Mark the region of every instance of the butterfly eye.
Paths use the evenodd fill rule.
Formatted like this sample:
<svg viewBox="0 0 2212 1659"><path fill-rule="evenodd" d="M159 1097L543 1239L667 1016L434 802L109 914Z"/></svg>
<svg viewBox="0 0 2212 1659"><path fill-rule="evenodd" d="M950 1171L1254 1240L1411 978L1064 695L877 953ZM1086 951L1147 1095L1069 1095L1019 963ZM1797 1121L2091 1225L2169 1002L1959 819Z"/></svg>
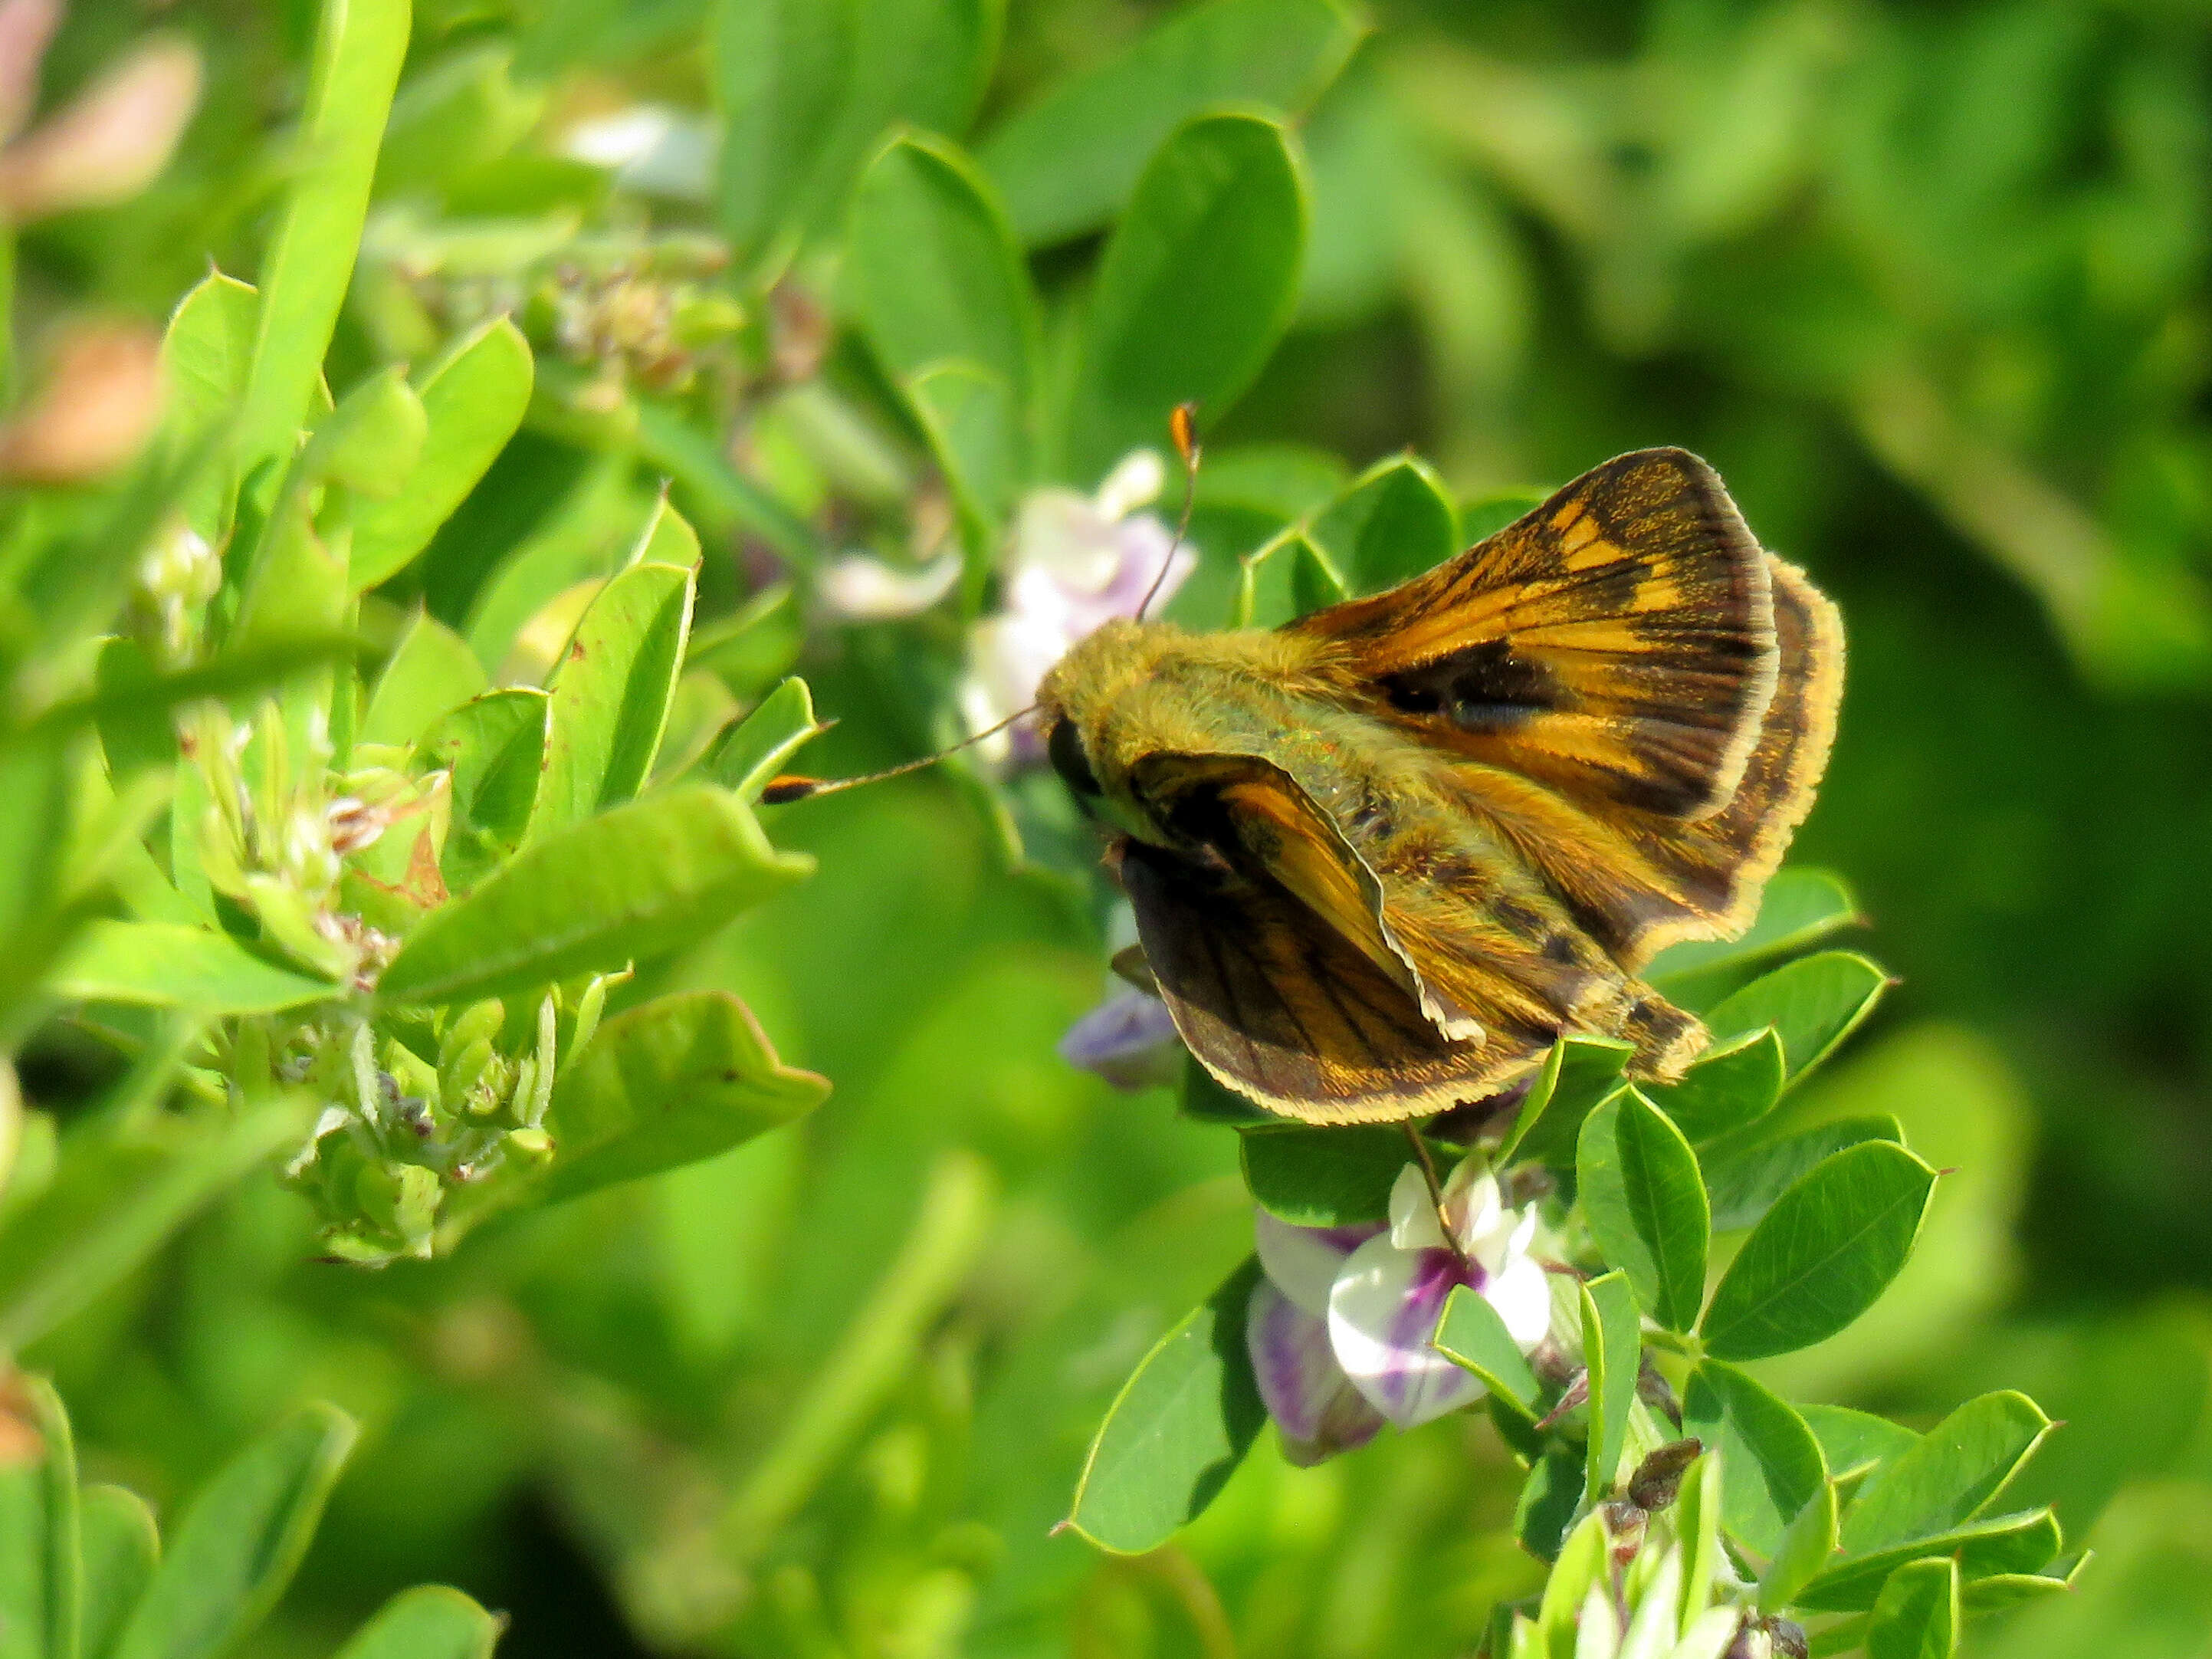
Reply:
<svg viewBox="0 0 2212 1659"><path fill-rule="evenodd" d="M1103 791L1091 765L1076 727L1071 720L1063 719L1054 725L1047 738L1048 756L1052 766L1073 792L1080 797L1098 797Z"/></svg>

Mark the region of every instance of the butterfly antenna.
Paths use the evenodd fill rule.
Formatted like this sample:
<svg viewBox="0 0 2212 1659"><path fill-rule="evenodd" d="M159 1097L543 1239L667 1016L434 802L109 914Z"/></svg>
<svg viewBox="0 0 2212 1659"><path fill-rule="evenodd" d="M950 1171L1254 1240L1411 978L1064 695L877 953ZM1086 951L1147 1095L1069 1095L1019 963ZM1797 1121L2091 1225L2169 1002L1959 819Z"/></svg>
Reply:
<svg viewBox="0 0 2212 1659"><path fill-rule="evenodd" d="M1170 416L1170 432L1184 469L1183 500L1175 538L1136 614L1139 620L1144 619L1164 583L1188 532L1194 502L1194 485L1203 451L1195 427L1196 402L1188 400L1176 405Z"/></svg>
<svg viewBox="0 0 2212 1659"><path fill-rule="evenodd" d="M1034 702L989 726L936 752L869 774L838 779L824 779L791 774L778 775L765 786L760 798L763 805L792 804L923 769L1000 732L1038 709Z"/></svg>

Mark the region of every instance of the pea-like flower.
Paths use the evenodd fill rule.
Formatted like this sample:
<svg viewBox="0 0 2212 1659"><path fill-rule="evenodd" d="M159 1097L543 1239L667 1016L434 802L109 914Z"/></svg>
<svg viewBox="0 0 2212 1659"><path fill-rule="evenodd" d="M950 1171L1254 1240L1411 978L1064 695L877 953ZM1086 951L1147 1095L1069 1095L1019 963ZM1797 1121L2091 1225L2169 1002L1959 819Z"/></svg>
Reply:
<svg viewBox="0 0 2212 1659"><path fill-rule="evenodd" d="M1389 1224L1331 1228L1300 1228L1259 1211L1256 1220L1257 1249L1264 1273L1248 1306L1247 1341L1260 1391L1292 1462L1311 1463L1365 1442L1385 1420L1408 1429L1481 1399L1485 1387L1431 1346L1446 1300L1454 1287L1466 1285L1491 1303L1524 1353L1542 1341L1549 1329L1552 1300L1544 1269L1528 1253L1537 1222L1534 1208L1517 1212L1504 1206L1496 1180L1479 1158L1461 1164L1443 1186L1442 1210L1460 1249L1451 1249L1420 1169L1409 1163L1391 1191Z"/></svg>

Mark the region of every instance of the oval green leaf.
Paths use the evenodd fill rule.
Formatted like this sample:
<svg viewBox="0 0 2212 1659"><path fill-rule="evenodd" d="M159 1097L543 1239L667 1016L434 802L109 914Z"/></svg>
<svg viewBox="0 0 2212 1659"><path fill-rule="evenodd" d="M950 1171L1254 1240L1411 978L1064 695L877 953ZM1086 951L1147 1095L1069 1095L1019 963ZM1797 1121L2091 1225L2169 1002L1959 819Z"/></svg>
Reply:
<svg viewBox="0 0 2212 1659"><path fill-rule="evenodd" d="M551 1197L564 1198L712 1157L810 1111L828 1096L829 1084L815 1073L783 1065L744 1004L726 991L678 993L654 1000L605 1021L558 1078L547 1119L557 1152L548 1188Z"/></svg>
<svg viewBox="0 0 2212 1659"><path fill-rule="evenodd" d="M1686 1331L1695 1324L1702 1302L1711 1224L1696 1153L1666 1115L1632 1088L1620 1091L1588 1115L1577 1140L1577 1193L1594 1239L1607 1264L1623 1269L1643 1310L1669 1329Z"/></svg>
<svg viewBox="0 0 2212 1659"><path fill-rule="evenodd" d="M289 1581L315 1532L325 1500L356 1436L354 1422L334 1407L318 1404L304 1407L282 1421L221 1470L193 1498L117 1646L118 1659L206 1659L229 1648L267 1614Z"/></svg>
<svg viewBox="0 0 2212 1659"><path fill-rule="evenodd" d="M89 923L58 964L52 981L54 991L64 997L131 1006L190 1007L213 1013L240 1015L272 1012L344 994L345 987L258 954L226 933L209 928L161 922L130 922L98 918Z"/></svg>
<svg viewBox="0 0 2212 1659"><path fill-rule="evenodd" d="M465 641L425 612L417 612L379 678L362 717L357 740L370 744L412 746L434 724L488 690L483 669Z"/></svg>
<svg viewBox="0 0 2212 1659"><path fill-rule="evenodd" d="M1936 1172L1913 1154L1885 1140L1863 1144L1832 1155L1786 1191L1753 1231L1714 1292L1701 1327L1707 1352L1724 1359L1758 1358L1802 1348L1842 1330L1873 1304L1903 1266L1923 1222Z"/></svg>
<svg viewBox="0 0 2212 1659"><path fill-rule="evenodd" d="M1787 1071L1780 1037L1771 1028L1711 1050L1689 1068L1679 1082L1669 1085L1648 1083L1638 1085L1665 1111L1690 1141L1697 1146L1752 1125L1770 1112L1780 1098Z"/></svg>
<svg viewBox="0 0 2212 1659"><path fill-rule="evenodd" d="M1240 1156L1246 1182L1256 1202L1282 1220L1301 1226L1329 1227L1387 1220L1391 1188L1413 1156L1405 1134L1396 1127L1310 1127L1285 1125L1246 1130L1240 1137Z"/></svg>
<svg viewBox="0 0 2212 1659"><path fill-rule="evenodd" d="M1136 447L1162 445L1170 410L1186 399L1199 402L1202 419L1216 422L1271 354L1292 314L1306 230L1306 191L1282 126L1256 115L1224 114L1196 118L1176 131L1149 162L1102 260L1087 319L1067 422L1065 471L1073 480L1088 484Z"/></svg>
<svg viewBox="0 0 2212 1659"><path fill-rule="evenodd" d="M1310 533L1344 575L1352 593L1368 594L1387 590L1444 562L1458 551L1456 512L1443 485L1426 463L1401 455L1380 462L1316 514Z"/></svg>
<svg viewBox="0 0 2212 1659"><path fill-rule="evenodd" d="M1178 125L1203 112L1232 105L1255 105L1301 116L1341 70L1365 28L1339 0L1216 0L1183 9L1150 30L1118 58L1056 86L997 129L981 151L981 161L1004 192L1018 235L1030 246L1055 241L1104 226L1128 198L1148 160Z"/></svg>
<svg viewBox="0 0 2212 1659"><path fill-rule="evenodd" d="M96 1485L82 1489L80 1504L81 1576L80 1659L107 1659L154 1572L161 1548L153 1512L138 1495L115 1485Z"/></svg>
<svg viewBox="0 0 2212 1659"><path fill-rule="evenodd" d="M661 793L561 830L528 846L468 895L428 915L386 971L378 994L396 1003L448 1004L529 991L580 974L605 972L690 944L811 870L811 860L772 848L744 803L709 785Z"/></svg>
<svg viewBox="0 0 2212 1659"><path fill-rule="evenodd" d="M506 859L521 842L538 791L550 723L550 699L544 691L512 687L477 697L437 721L417 746L424 763L449 769L450 823L441 862L442 874L453 893L464 893Z"/></svg>
<svg viewBox="0 0 2212 1659"><path fill-rule="evenodd" d="M1902 1145L1903 1131L1895 1117L1871 1116L1833 1120L1758 1146L1725 1151L1711 1158L1708 1184L1715 1231L1733 1231L1754 1226L1782 1194L1828 1157L1853 1146L1880 1140Z"/></svg>
<svg viewBox="0 0 2212 1659"><path fill-rule="evenodd" d="M750 805L799 748L828 728L816 720L806 682L794 676L784 680L771 694L718 741L702 764L707 775Z"/></svg>
<svg viewBox="0 0 2212 1659"><path fill-rule="evenodd" d="M1249 1260L1208 1300L1170 1329L1141 1362L1114 1401L1091 1447L1066 1525L1100 1547L1118 1554L1138 1554L1157 1548L1203 1512L1245 1455L1266 1418L1246 1346L1245 1316L1260 1268Z"/></svg>
<svg viewBox="0 0 2212 1659"><path fill-rule="evenodd" d="M392 1597L338 1651L337 1659L488 1659L506 1622L461 1591L442 1585L423 1585L404 1590Z"/></svg>
<svg viewBox="0 0 2212 1659"><path fill-rule="evenodd" d="M1584 1498L1591 1503L1610 1494L1620 1476L1620 1466L1626 1442L1631 1410L1636 1400L1641 1366L1640 1320L1635 1297L1624 1273L1613 1272L1580 1285L1582 1335L1588 1372L1589 1431L1586 1447Z"/></svg>
<svg viewBox="0 0 2212 1659"><path fill-rule="evenodd" d="M1861 1612L1873 1606L1883 1585L1898 1567L1912 1559L1954 1558L1966 1584L1984 1577L2038 1576L2057 1557L2063 1544L2063 1535L2054 1513L2047 1508L1984 1520L1861 1555L1844 1556L1804 1586L1796 1599L1804 1607L1826 1612Z"/></svg>
<svg viewBox="0 0 2212 1659"><path fill-rule="evenodd" d="M1891 982L1886 971L1863 956L1830 951L1794 961L1733 993L1705 1017L1715 1042L1723 1042L1771 1025L1782 1039L1788 1077L1794 1082L1824 1058L1869 1014Z"/></svg>
<svg viewBox="0 0 2212 1659"><path fill-rule="evenodd" d="M1968 1401L1867 1480L1844 1522L1843 1540L1845 1549L1856 1554L1955 1528L1976 1517L1994 1502L2054 1425L2033 1401L2018 1392L2000 1391Z"/></svg>
<svg viewBox="0 0 2212 1659"><path fill-rule="evenodd" d="M1645 978L1656 986L1720 968L1740 969L1796 951L1863 921L1855 896L1844 880L1832 872L1814 868L1789 867L1778 872L1768 883L1755 921L1743 934L1733 940L1690 941L1668 947L1655 957L1646 970Z"/></svg>
<svg viewBox="0 0 2212 1659"><path fill-rule="evenodd" d="M1438 1352L1484 1382L1492 1398L1510 1401L1524 1418L1534 1419L1541 1389L1525 1356L1492 1304L1468 1286L1460 1285L1451 1291L1431 1343Z"/></svg>
<svg viewBox="0 0 2212 1659"><path fill-rule="evenodd" d="M1771 1557L1780 1547L1790 1522L1802 1511L1828 1477L1821 1448L1809 1427L1791 1407L1745 1373L1723 1362L1706 1358L1690 1375L1682 1399L1684 1431L1721 1455L1723 1521L1732 1535L1761 1556Z"/></svg>

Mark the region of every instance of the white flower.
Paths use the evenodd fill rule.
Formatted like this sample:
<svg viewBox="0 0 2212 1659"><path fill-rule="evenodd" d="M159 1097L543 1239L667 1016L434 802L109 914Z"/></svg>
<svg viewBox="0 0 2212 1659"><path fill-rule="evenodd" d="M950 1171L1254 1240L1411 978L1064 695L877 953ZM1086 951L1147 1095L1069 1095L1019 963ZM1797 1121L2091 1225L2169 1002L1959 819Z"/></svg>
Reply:
<svg viewBox="0 0 2212 1659"><path fill-rule="evenodd" d="M1454 1286L1468 1285L1495 1308L1523 1352L1534 1349L1548 1332L1552 1304L1544 1270L1529 1254L1537 1217L1504 1208L1495 1178L1478 1158L1460 1164L1443 1188L1443 1208L1461 1250L1449 1249L1419 1168L1407 1164L1392 1188L1389 1225L1319 1229L1294 1226L1260 1211L1255 1229L1264 1277L1248 1309L1247 1338L1261 1392L1294 1461L1313 1461L1364 1441L1384 1419L1407 1429L1478 1401L1485 1387L1431 1346L1445 1302Z"/></svg>
<svg viewBox="0 0 2212 1659"><path fill-rule="evenodd" d="M1002 574L1002 609L978 624L971 636L962 707L970 731L984 730L1031 704L1043 677L1074 644L1111 618L1135 617L1155 579L1161 579L1157 603L1164 604L1195 567L1195 556L1187 548L1175 550L1167 525L1145 508L1158 496L1166 473L1161 457L1149 449L1126 456L1091 497L1058 486L1035 489L1024 500ZM1035 757L1036 739L1024 732L1018 740L1001 737L984 747L993 759Z"/></svg>

